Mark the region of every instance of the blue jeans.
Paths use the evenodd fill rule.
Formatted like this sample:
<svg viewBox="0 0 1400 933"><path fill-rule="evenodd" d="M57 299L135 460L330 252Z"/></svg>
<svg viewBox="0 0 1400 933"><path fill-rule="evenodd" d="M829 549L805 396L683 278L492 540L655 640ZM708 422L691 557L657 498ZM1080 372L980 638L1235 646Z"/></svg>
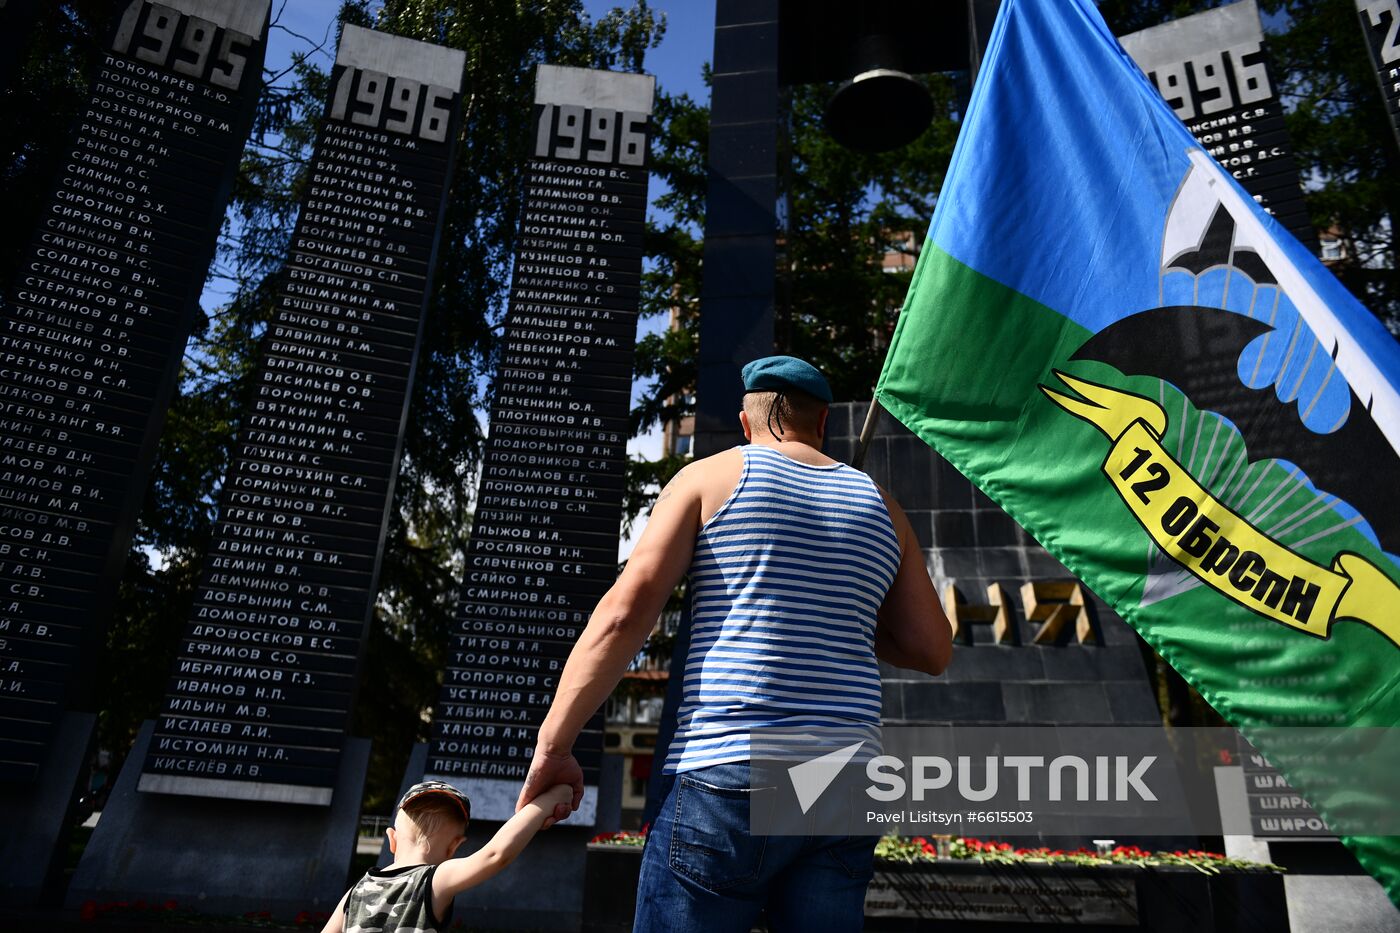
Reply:
<svg viewBox="0 0 1400 933"><path fill-rule="evenodd" d="M865 890L872 877L876 837L752 836L749 831L751 806L771 805L771 789L750 790L748 763L711 766L677 775L649 833L642 859L634 933L748 933L766 908L771 933L843 933L862 930Z"/></svg>

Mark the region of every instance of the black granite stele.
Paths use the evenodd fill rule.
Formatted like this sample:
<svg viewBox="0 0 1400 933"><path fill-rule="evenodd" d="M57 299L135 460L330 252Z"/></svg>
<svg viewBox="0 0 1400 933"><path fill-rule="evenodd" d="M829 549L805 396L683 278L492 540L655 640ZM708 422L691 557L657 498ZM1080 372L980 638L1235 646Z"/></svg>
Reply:
<svg viewBox="0 0 1400 933"><path fill-rule="evenodd" d="M257 94L269 3L190 0L170 6L139 1L125 5L76 131L26 256L0 310L0 583L8 597L0 607L0 782L33 780L54 724L65 707L85 707L96 652L112 608L166 409L169 404Z"/></svg>
<svg viewBox="0 0 1400 933"><path fill-rule="evenodd" d="M1400 145L1400 0L1355 0L1372 62L1376 69L1380 91L1396 137L1397 145Z"/></svg>
<svg viewBox="0 0 1400 933"><path fill-rule="evenodd" d="M1275 768L1241 736L1239 740L1239 764L1243 772L1244 788L1249 824L1249 834L1257 838L1310 838L1325 837L1335 841L1336 838L1310 804L1289 785L1284 775Z"/></svg>
<svg viewBox="0 0 1400 933"><path fill-rule="evenodd" d="M716 5L703 262L694 444L696 457L709 456L742 441L736 414L742 406L741 368L744 363L773 352L779 154L781 109L779 93L780 29L778 0L751 0L747 2L720 2Z"/></svg>
<svg viewBox="0 0 1400 933"><path fill-rule="evenodd" d="M537 73L535 144L526 175L505 336L466 567L440 700L435 709L426 769L429 776L461 784L473 796L475 817L508 819L565 660L597 601L615 580L646 203L648 138L653 78L542 65ZM601 714L590 722L574 747L590 789L575 823L591 824L602 745Z"/></svg>
<svg viewBox="0 0 1400 933"><path fill-rule="evenodd" d="M234 457L221 491L215 532L139 786L144 791L327 804L334 785L373 601L450 168L464 54L346 25L332 79L332 90L273 316L259 349L252 406L242 417Z"/></svg>
<svg viewBox="0 0 1400 933"><path fill-rule="evenodd" d="M0 605L0 823L7 827L0 858L7 867L0 889L10 905L54 897L72 807L94 740L91 685L164 421L255 105L266 38L268 0L173 0L164 4L129 0L119 5L114 34L107 37L87 104L75 122L72 146L54 168L55 182L26 253L0 304L0 583L8 596ZM35 4L11 1L0 12L0 30L12 62L34 21Z"/></svg>
<svg viewBox="0 0 1400 933"><path fill-rule="evenodd" d="M330 910L343 891L354 850L369 744L346 734L377 588L383 538L395 480L459 120L465 52L346 25L342 31L325 119L318 135L291 249L253 373L256 388L250 409L242 414L233 460L220 493L218 519L162 709L130 756L69 888L70 905L87 900L173 899L210 912ZM300 854L284 868L268 861L268 848Z"/></svg>
<svg viewBox="0 0 1400 933"><path fill-rule="evenodd" d="M1256 0L1243 0L1228 6L1187 17L1125 36L1120 40L1198 141L1254 198L1303 244L1318 253L1318 238L1304 202L1300 176L1285 123L1282 99L1271 77Z"/></svg>
<svg viewBox="0 0 1400 933"><path fill-rule="evenodd" d="M536 75L534 148L527 166L504 340L472 532L439 701L433 711L432 740L410 760L403 786L428 778L450 781L471 797L473 822L468 844L480 845L513 811L565 659L616 572L647 185L647 154L654 81L651 76L540 65ZM502 929L579 929L585 844L599 820L615 820L601 796L602 716L588 723L574 746L587 784L580 810L531 844L509 874L457 897L453 915L469 925Z"/></svg>

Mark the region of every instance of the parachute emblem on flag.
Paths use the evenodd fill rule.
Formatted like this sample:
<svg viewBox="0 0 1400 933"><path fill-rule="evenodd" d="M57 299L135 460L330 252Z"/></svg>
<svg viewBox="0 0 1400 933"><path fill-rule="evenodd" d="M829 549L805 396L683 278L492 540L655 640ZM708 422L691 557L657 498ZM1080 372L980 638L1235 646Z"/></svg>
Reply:
<svg viewBox="0 0 1400 933"><path fill-rule="evenodd" d="M1126 376L1156 377L1156 400L1057 372L1058 377L1081 398L1041 386L1059 407L1098 426L1114 445L1103 468L1151 539L1141 605L1149 605L1207 584L1253 611L1324 639L1334 618L1355 618L1372 625L1400 646L1400 589L1370 560L1337 546L1328 553L1328 539L1353 526L1399 565L1400 517L1391 500L1400 484L1400 458L1376 411L1389 412L1388 384L1372 382L1319 301L1209 157L1192 151L1192 162L1167 215L1163 231L1158 307L1126 316L1091 336L1070 358L1108 364Z"/></svg>

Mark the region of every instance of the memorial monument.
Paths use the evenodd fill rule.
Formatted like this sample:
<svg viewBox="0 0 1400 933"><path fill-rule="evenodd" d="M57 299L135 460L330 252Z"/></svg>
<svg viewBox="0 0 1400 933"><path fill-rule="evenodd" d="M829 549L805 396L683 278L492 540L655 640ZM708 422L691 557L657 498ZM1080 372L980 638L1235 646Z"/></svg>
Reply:
<svg viewBox="0 0 1400 933"><path fill-rule="evenodd" d="M382 551L458 126L465 52L345 25L340 39L329 100L272 319L259 347L252 407L242 417L233 461L221 490L215 531L160 716L144 726L70 888L69 903L121 897L176 898L211 912L243 912L252 898L264 908L292 912L333 907L342 893L355 842L369 742L345 737L373 610ZM178 853L217 824L218 840L200 842L201 858L184 860ZM289 844L268 846L272 834Z"/></svg>
<svg viewBox="0 0 1400 933"><path fill-rule="evenodd" d="M1320 244L1303 199L1298 169L1284 121L1282 101L1270 74L1257 0L1240 0L1231 4L1124 36L1119 40L1202 146L1268 211L1301 242L1317 254Z"/></svg>
<svg viewBox="0 0 1400 933"><path fill-rule="evenodd" d="M1385 104L1398 145L1400 145L1400 0L1355 0L1369 51L1376 70L1382 98Z"/></svg>
<svg viewBox="0 0 1400 933"><path fill-rule="evenodd" d="M269 3L232 0L131 0L123 5L67 159L58 168L52 195L0 312L0 448L0 578L9 593L0 615L0 654L6 665L0 684L0 811L7 826L4 887L11 902L33 899L52 866L31 853L55 850L90 745L93 723L89 688L144 494L160 430L176 381L259 89Z"/></svg>
<svg viewBox="0 0 1400 933"><path fill-rule="evenodd" d="M432 740L410 759L405 787L425 778L453 782L471 797L473 823L468 845L511 816L563 663L596 604L616 576L647 187L647 157L654 79L649 76L540 65L535 83L536 136L527 169L504 343L464 577L440 700L434 711ZM603 720L597 715L574 748L588 783L581 810L534 842L511 873L458 898L456 915L470 923L489 914L489 925L578 928L585 846L597 813Z"/></svg>

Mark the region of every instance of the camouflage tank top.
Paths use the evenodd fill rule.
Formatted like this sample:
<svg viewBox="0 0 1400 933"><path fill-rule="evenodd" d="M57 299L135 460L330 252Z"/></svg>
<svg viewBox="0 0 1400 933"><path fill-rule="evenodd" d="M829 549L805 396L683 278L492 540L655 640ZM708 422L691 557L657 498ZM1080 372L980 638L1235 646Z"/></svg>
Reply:
<svg viewBox="0 0 1400 933"><path fill-rule="evenodd" d="M434 916L432 904L432 881L436 866L417 865L385 869L371 869L353 887L345 905L344 933L438 933L450 919L451 911L440 921Z"/></svg>

